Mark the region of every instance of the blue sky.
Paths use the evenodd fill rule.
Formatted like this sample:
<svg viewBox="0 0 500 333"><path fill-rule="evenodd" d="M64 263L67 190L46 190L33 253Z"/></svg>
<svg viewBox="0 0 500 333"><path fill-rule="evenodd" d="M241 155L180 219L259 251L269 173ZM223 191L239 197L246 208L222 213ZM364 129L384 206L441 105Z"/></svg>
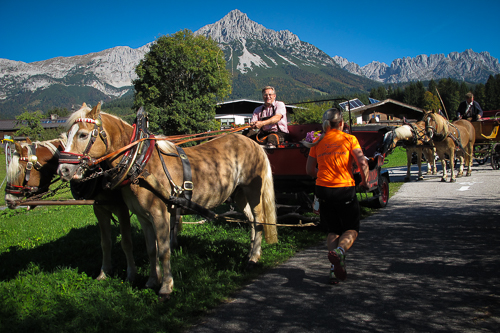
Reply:
<svg viewBox="0 0 500 333"><path fill-rule="evenodd" d="M389 65L395 58L412 57L422 54L446 54L471 49L476 52L488 51L494 58L500 58L500 25L497 20L500 9L500 0L454 1L432 1L422 0L418 2L396 1L247 1L239 5L237 1L155 1L128 1L91 0L85 1L42 1L0 0L0 58L28 62L44 60L60 56L72 56L97 52L116 46L140 47L160 36L174 33L183 29L195 31L204 26L218 21L233 9L238 9L254 21L272 30L288 30L297 35L301 40L312 44L331 56L339 55L362 66L374 61L384 62Z"/></svg>

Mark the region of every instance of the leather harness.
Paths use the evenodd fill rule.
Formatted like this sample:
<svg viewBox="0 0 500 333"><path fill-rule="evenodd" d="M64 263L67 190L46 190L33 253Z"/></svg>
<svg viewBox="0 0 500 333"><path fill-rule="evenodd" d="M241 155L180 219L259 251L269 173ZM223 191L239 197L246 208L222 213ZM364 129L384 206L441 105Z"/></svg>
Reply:
<svg viewBox="0 0 500 333"><path fill-rule="evenodd" d="M211 219L215 218L217 214L196 203L191 200L194 187L189 159L181 147L176 146L177 154L165 153L159 148L153 135L148 131L148 119L143 107L137 111L137 115L134 125L134 133L131 139L131 143L139 141L139 143L133 146L126 151L118 166L104 172L106 181L103 186L107 189L111 189L132 183L136 183L143 179L165 202L176 206L176 225L179 221L181 207L196 212L205 217ZM145 168L149 160L155 147L156 147L164 171L171 185L172 191L169 196L165 195L147 180L149 173ZM60 163L80 164L82 168L87 168L94 163L88 154L98 135L94 134L91 138L83 154L79 154L66 152L61 152ZM183 185L179 186L175 184L168 170L162 155L177 157L181 159L183 171ZM100 115L98 120L83 118L78 119L74 122L82 122L93 123L95 126L93 133L99 133L101 138L108 148L106 132L101 127Z"/></svg>

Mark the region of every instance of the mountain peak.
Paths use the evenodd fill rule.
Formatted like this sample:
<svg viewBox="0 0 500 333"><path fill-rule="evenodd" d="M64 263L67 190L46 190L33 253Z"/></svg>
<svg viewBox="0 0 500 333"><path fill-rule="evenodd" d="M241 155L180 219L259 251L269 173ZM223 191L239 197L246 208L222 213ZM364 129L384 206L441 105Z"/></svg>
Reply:
<svg viewBox="0 0 500 333"><path fill-rule="evenodd" d="M228 43L242 39L259 39L268 41L272 44L291 44L300 42L299 38L288 30L276 31L268 29L254 21L250 20L246 14L237 9L230 12L220 20L212 24L206 25L194 33L197 35L203 35L207 37L210 37L219 43Z"/></svg>

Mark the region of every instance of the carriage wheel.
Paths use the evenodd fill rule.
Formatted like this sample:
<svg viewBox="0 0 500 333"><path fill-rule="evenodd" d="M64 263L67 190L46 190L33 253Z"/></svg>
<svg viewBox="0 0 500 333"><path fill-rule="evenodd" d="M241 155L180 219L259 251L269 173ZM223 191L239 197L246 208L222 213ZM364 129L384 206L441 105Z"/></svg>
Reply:
<svg viewBox="0 0 500 333"><path fill-rule="evenodd" d="M490 150L490 144L477 144L479 145L474 145L474 158L479 165L482 165L486 163L489 156Z"/></svg>
<svg viewBox="0 0 500 333"><path fill-rule="evenodd" d="M491 153L491 164L493 169L496 170L500 169L500 144L498 143L496 143L493 147Z"/></svg>
<svg viewBox="0 0 500 333"><path fill-rule="evenodd" d="M389 181L387 177L382 175L379 177L378 192L378 200L376 200L376 204L378 208L382 208L386 207L389 199Z"/></svg>

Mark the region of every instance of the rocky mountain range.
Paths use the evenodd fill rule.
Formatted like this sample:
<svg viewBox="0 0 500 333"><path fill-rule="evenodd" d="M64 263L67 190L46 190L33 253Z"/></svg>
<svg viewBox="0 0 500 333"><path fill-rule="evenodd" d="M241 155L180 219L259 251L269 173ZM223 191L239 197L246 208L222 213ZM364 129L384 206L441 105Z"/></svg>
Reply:
<svg viewBox="0 0 500 333"><path fill-rule="evenodd" d="M470 82L485 82L490 74L500 73L500 63L487 52L476 53L470 49L460 53L426 55L396 59L389 65L375 61L362 67L339 56L331 57L313 45L302 41L289 30L273 31L249 19L247 15L234 9L218 22L201 27L195 34L207 36L218 42L226 57L228 69L233 72L233 94L229 98L259 98L260 87L269 83L279 86L288 101L325 95L366 93L370 89L382 83L398 83L417 80L422 81L449 77ZM0 117L6 118L19 113L24 109L44 109L100 100L108 101L119 98L132 91L132 80L136 78L135 67L149 49L149 44L136 49L121 46L81 56L61 57L30 63L0 59Z"/></svg>

